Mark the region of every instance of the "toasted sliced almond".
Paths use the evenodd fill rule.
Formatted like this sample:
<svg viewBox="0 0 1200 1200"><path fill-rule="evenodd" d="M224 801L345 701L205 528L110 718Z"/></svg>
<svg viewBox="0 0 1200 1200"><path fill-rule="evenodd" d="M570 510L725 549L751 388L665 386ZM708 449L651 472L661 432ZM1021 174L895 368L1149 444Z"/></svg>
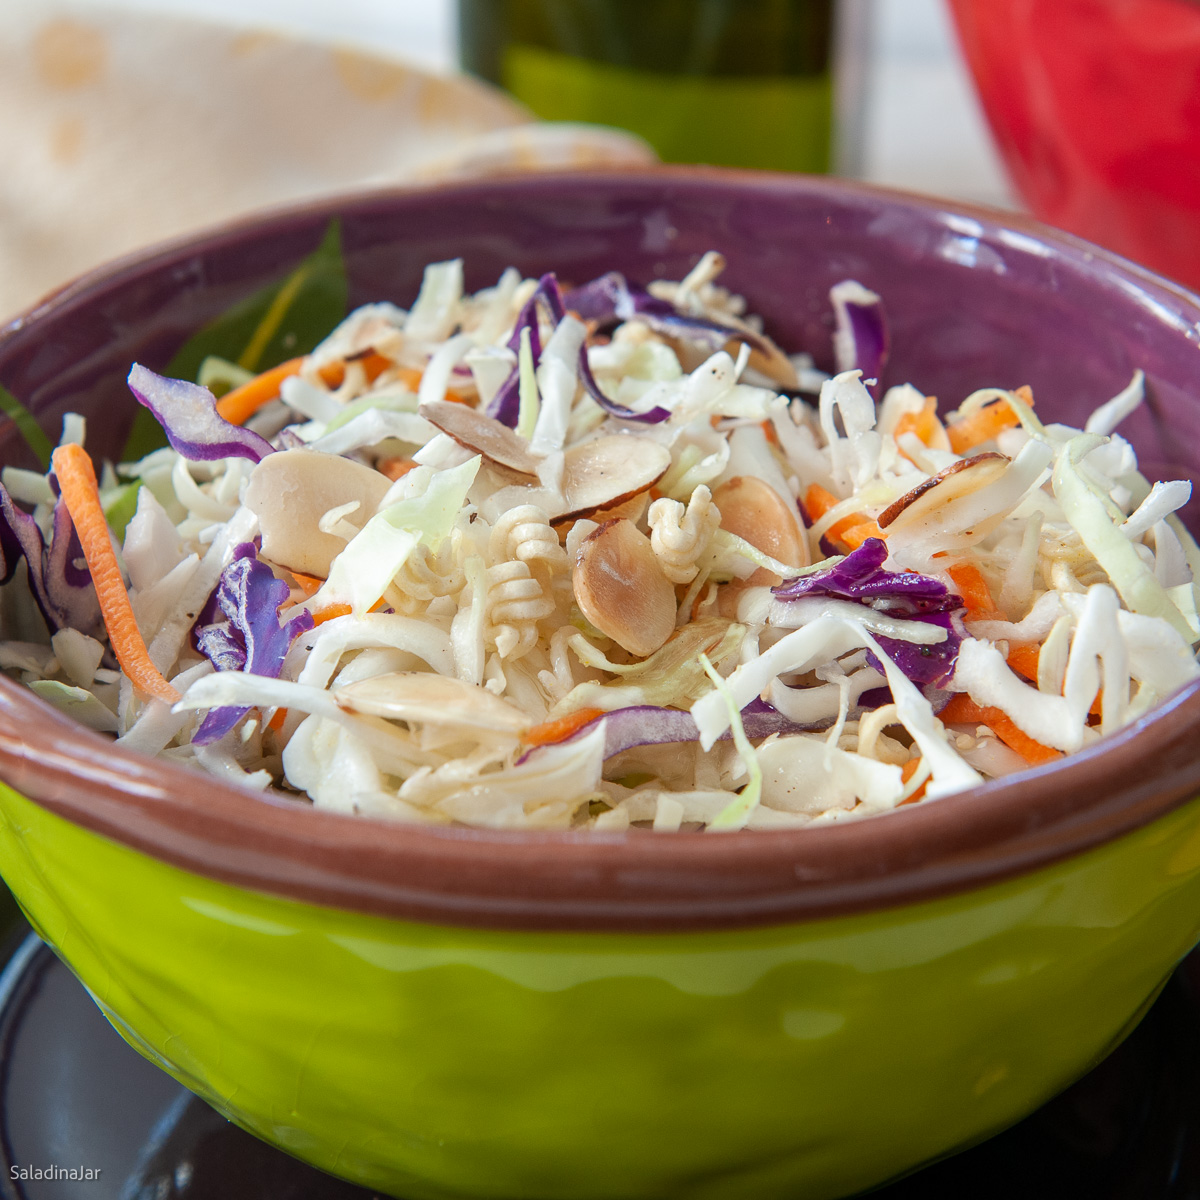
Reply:
<svg viewBox="0 0 1200 1200"><path fill-rule="evenodd" d="M252 470L243 501L259 517L263 556L291 571L325 579L332 561L346 546L345 539L319 531L319 522L327 511L358 501L359 507L346 515L346 520L359 529L374 515L390 486L387 475L348 458L298 448L269 454Z"/></svg>
<svg viewBox="0 0 1200 1200"><path fill-rule="evenodd" d="M444 401L433 401L419 406L418 414L471 452L480 454L490 463L525 476L536 476L540 459L532 452L529 442L499 421L467 405Z"/></svg>
<svg viewBox="0 0 1200 1200"><path fill-rule="evenodd" d="M669 450L659 443L632 435L611 435L571 447L564 454L563 489L567 511L555 515L556 520L588 515L599 509L612 508L630 499L653 485L669 468L671 461Z"/></svg>
<svg viewBox="0 0 1200 1200"><path fill-rule="evenodd" d="M674 587L661 571L648 538L629 520L612 520L603 525L581 543L573 573L573 588L577 604L588 621L632 654L645 657L663 645L675 628L676 600Z"/></svg>
<svg viewBox="0 0 1200 1200"><path fill-rule="evenodd" d="M517 737L534 723L522 711L483 688L457 679L426 672L403 672L364 679L336 689L332 693L337 704L346 711L392 719L484 731Z"/></svg>
<svg viewBox="0 0 1200 1200"><path fill-rule="evenodd" d="M593 511L588 518L599 524L609 520L626 519L638 524L642 521L650 501L650 493L647 489L613 506ZM575 518L556 518L551 523L562 539L569 533L575 522Z"/></svg>
<svg viewBox="0 0 1200 1200"><path fill-rule="evenodd" d="M992 451L953 463L895 501L878 516L877 523L881 528L900 529L912 523L931 516L936 510L993 482L1003 474L1010 461L1006 456Z"/></svg>
<svg viewBox="0 0 1200 1200"><path fill-rule="evenodd" d="M794 505L789 507L776 490L762 480L752 476L734 476L721 485L713 495L713 500L721 514L721 527L786 565L800 567L808 565L810 558L806 539ZM748 579L751 584L763 583L770 574L762 567Z"/></svg>

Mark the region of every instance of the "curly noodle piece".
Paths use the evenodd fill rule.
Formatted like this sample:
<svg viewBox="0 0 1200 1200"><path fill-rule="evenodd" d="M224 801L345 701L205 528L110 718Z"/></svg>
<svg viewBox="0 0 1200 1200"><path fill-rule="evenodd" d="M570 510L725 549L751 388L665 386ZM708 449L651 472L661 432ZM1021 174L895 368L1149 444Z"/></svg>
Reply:
<svg viewBox="0 0 1200 1200"><path fill-rule="evenodd" d="M648 521L651 531L651 545L662 571L674 584L688 584L697 576L699 559L707 549L721 518L719 510L713 503L710 489L702 484L694 488L685 510L683 503L664 497L655 501L649 508Z"/></svg>
<svg viewBox="0 0 1200 1200"><path fill-rule="evenodd" d="M512 508L499 517L491 532L488 549L494 563L516 560L532 567L539 566L547 573L566 567L568 561L566 552L560 544L557 534L550 525L547 514L539 507L527 504Z"/></svg>
<svg viewBox="0 0 1200 1200"><path fill-rule="evenodd" d="M539 671L538 678L549 697L556 703L562 700L575 687L576 683L568 652L568 644L571 638L578 635L578 631L571 624L565 624L556 629L550 639L549 654L550 670Z"/></svg>
<svg viewBox="0 0 1200 1200"><path fill-rule="evenodd" d="M527 653L537 644L539 637L537 622L552 614L556 607L554 600L546 594L541 581L533 575L527 562L510 561L490 567L487 572L488 594L488 617L484 640L495 646L501 659L517 659Z"/></svg>
<svg viewBox="0 0 1200 1200"><path fill-rule="evenodd" d="M457 595L464 587L466 580L455 547L448 542L435 554L424 544L419 544L397 573L387 591L386 598L396 612L409 616L418 616L428 611L430 605L440 598Z"/></svg>

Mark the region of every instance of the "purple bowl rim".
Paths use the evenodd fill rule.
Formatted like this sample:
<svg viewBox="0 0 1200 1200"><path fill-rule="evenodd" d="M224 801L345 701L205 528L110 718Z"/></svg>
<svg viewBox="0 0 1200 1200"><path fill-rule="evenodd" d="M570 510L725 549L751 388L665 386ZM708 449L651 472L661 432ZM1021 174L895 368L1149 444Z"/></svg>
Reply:
<svg viewBox="0 0 1200 1200"><path fill-rule="evenodd" d="M1200 682L1189 685L1143 718L1088 750L1043 768L998 780L942 801L903 808L863 821L795 831L657 834L642 830L605 834L564 831L526 832L401 824L317 810L284 798L252 794L183 766L126 751L79 725L12 680L0 676L0 778L52 813L173 865L236 886L336 908L425 923L532 931L699 932L782 924L894 908L997 883L1094 849L1165 815L1200 793ZM1037 238L1079 269L1103 268L1186 304L1200 320L1200 299L1179 285L1098 246L1020 214L844 180L714 168L673 166L651 169L560 172L359 190L253 213L119 257L54 290L0 328L0 347L35 321L68 309L172 260L299 224L450 194L501 193L515 198L573 186L649 189L669 185L706 191L751 189L952 215Z"/></svg>

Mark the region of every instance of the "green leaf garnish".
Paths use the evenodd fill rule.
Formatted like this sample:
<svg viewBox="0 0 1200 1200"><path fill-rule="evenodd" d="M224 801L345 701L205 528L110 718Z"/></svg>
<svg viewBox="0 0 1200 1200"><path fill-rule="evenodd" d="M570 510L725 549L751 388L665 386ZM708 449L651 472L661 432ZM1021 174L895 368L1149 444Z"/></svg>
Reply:
<svg viewBox="0 0 1200 1200"><path fill-rule="evenodd" d="M123 542L128 524L136 513L141 485L140 480L136 480L120 489L104 510L107 523L119 542Z"/></svg>
<svg viewBox="0 0 1200 1200"><path fill-rule="evenodd" d="M0 409L11 419L26 442L45 470L49 468L53 448L53 444L24 405L6 389L0 386Z"/></svg>

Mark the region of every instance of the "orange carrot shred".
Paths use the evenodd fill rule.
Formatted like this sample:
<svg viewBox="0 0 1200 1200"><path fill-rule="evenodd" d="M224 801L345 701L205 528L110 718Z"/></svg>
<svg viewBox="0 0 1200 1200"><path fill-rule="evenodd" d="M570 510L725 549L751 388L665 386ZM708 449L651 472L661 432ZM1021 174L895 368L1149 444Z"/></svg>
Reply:
<svg viewBox="0 0 1200 1200"><path fill-rule="evenodd" d="M418 465L413 460L397 456L393 456L377 461L376 468L388 478L393 481L398 480Z"/></svg>
<svg viewBox="0 0 1200 1200"><path fill-rule="evenodd" d="M1037 680L1040 654L1040 646L1035 643L1018 643L1011 646L1007 658L1008 665L1016 672L1035 684ZM1089 715L1098 717L1102 715L1103 690L1096 695L1089 709Z"/></svg>
<svg viewBox="0 0 1200 1200"><path fill-rule="evenodd" d="M963 694L955 694L937 716L945 724L986 724L1001 741L1015 751L1031 765L1040 765L1054 761L1062 757L1062 752L1046 746L1027 735L999 708L978 705Z"/></svg>
<svg viewBox="0 0 1200 1200"><path fill-rule="evenodd" d="M808 517L813 521L819 520L827 512L838 503L837 498L818 484L812 484L807 490L804 498L803 505Z"/></svg>
<svg viewBox="0 0 1200 1200"><path fill-rule="evenodd" d="M1036 682L1040 652L1040 646L1035 643L1018 643L1010 646L1007 663L1014 671L1022 675L1028 680Z"/></svg>
<svg viewBox="0 0 1200 1200"><path fill-rule="evenodd" d="M922 759L918 758L912 758L902 767L901 782L906 785L921 765ZM914 803L923 798L927 786L927 782L919 787L913 794L900 802L901 805Z"/></svg>
<svg viewBox="0 0 1200 1200"><path fill-rule="evenodd" d="M316 611L313 615L314 626L322 624L328 621L352 613L352 605L345 603L336 603Z"/></svg>
<svg viewBox="0 0 1200 1200"><path fill-rule="evenodd" d="M400 368L397 372L398 381L404 383L411 391L415 392L419 390L422 377L422 372L414 368Z"/></svg>
<svg viewBox="0 0 1200 1200"><path fill-rule="evenodd" d="M1019 418L1007 402L1001 399L993 402L949 426L947 432L951 448L954 453L961 455L971 448L993 439L1006 429L1016 426L1019 422Z"/></svg>
<svg viewBox="0 0 1200 1200"><path fill-rule="evenodd" d="M884 539L886 535L875 522L866 518L861 514L852 514L834 523L826 532L825 537L832 541L839 541L854 550L870 537ZM816 522L840 501L820 485L814 484L807 489L803 503L805 511L811 521Z"/></svg>
<svg viewBox="0 0 1200 1200"><path fill-rule="evenodd" d="M267 725L268 729L278 733L282 729L288 714L288 709L284 706L277 709Z"/></svg>
<svg viewBox="0 0 1200 1200"><path fill-rule="evenodd" d="M566 739L590 722L603 715L605 710L593 708L584 708L557 719L534 726L523 734L521 740L523 744L533 747L557 743Z"/></svg>
<svg viewBox="0 0 1200 1200"><path fill-rule="evenodd" d="M297 572L292 570L291 575L298 585L304 592L307 598L313 596L324 584L326 580Z"/></svg>
<svg viewBox="0 0 1200 1200"><path fill-rule="evenodd" d="M258 375L244 384L228 392L217 403L217 414L234 425L241 425L260 409L278 397L281 384L285 379L298 374L305 360L299 357L287 361Z"/></svg>
<svg viewBox="0 0 1200 1200"><path fill-rule="evenodd" d="M394 361L373 350L359 357L354 357L347 360L330 362L321 367L318 372L322 380L328 387L336 389L345 381L347 361L360 363L368 381L373 382L385 371L396 366ZM421 372L405 367L398 372L399 380L409 385L415 391L420 382Z"/></svg>
<svg viewBox="0 0 1200 1200"><path fill-rule="evenodd" d="M851 550L859 548L867 539L872 538L886 540L886 534L874 521L868 520L853 524L835 533L834 530L839 528L843 523L839 521L829 532Z"/></svg>
<svg viewBox="0 0 1200 1200"><path fill-rule="evenodd" d="M180 700L180 694L161 674L151 660L137 624L112 544L110 531L101 506L93 464L87 452L76 443L58 447L53 453L52 464L65 503L77 533L93 582L111 645L121 667L136 688L148 695L172 704Z"/></svg>
<svg viewBox="0 0 1200 1200"><path fill-rule="evenodd" d="M361 362L368 381L373 382L386 370L394 365L392 360L372 350Z"/></svg>
<svg viewBox="0 0 1200 1200"><path fill-rule="evenodd" d="M907 412L901 415L893 430L893 437L898 443L901 435L912 432L925 446L932 446L937 438L940 427L940 423L937 417L937 397L930 396L925 398L921 412ZM900 452L906 459L913 461L911 457L901 447Z"/></svg>
<svg viewBox="0 0 1200 1200"><path fill-rule="evenodd" d="M962 597L968 611L968 619L1006 619L994 604L987 584L979 568L974 563L962 562L948 568L948 572L958 592Z"/></svg>

